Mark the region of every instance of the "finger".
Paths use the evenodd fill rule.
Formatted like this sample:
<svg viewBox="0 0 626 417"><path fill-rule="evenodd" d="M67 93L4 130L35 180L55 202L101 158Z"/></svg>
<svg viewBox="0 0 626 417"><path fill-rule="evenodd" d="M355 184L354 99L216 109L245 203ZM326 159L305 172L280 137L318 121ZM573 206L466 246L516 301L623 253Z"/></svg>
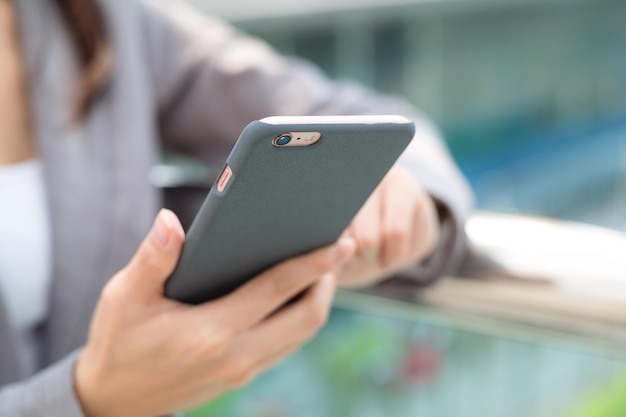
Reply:
<svg viewBox="0 0 626 417"><path fill-rule="evenodd" d="M207 317L215 317L223 323L228 323L229 327L235 334L261 321L288 301L319 280L327 273L336 270L351 259L356 249L354 238L341 238L336 244L323 248L302 256L281 263L258 276L230 294L217 300L196 307L200 310L199 316L203 321Z"/></svg>
<svg viewBox="0 0 626 417"><path fill-rule="evenodd" d="M416 200L409 191L414 190L407 190L406 183L401 181L397 182L389 181L381 191L382 206L381 233L381 264L385 268L408 261L411 256L411 246L413 242L413 236L417 233L414 229L414 211L420 209Z"/></svg>
<svg viewBox="0 0 626 417"><path fill-rule="evenodd" d="M276 365L280 362L288 357L302 348L302 343L293 343L295 344L288 345L275 352L271 355L265 358L261 361L257 363L253 369L252 373L258 374Z"/></svg>
<svg viewBox="0 0 626 417"><path fill-rule="evenodd" d="M237 337L236 342L231 351L220 360L212 364L208 371L219 376L234 387L242 386L262 370L266 368L264 364L273 363L300 346L313 335L326 320L332 301L335 289L335 276L330 272L308 289L304 295L298 301L275 314Z"/></svg>
<svg viewBox="0 0 626 417"><path fill-rule="evenodd" d="M269 355L264 357L252 365L247 372L235 379L234 384L235 387L242 387L246 385L265 371L276 365L287 358L287 357L296 352L302 347L302 343L293 343L293 344L285 346Z"/></svg>
<svg viewBox="0 0 626 417"><path fill-rule="evenodd" d="M320 280L307 290L305 294L295 303L279 311L265 320L259 323L247 332L243 336L238 354L247 357L259 357L257 362L264 362L270 357L290 346L302 344L313 337L322 326L326 323L336 288L336 279L334 273L327 273ZM260 356L259 352L265 352Z"/></svg>
<svg viewBox="0 0 626 417"><path fill-rule="evenodd" d="M355 217L349 230L351 234L355 239L358 250L356 255L359 260L370 263L378 263L380 259L380 228L381 206L380 191L377 189L370 197Z"/></svg>
<svg viewBox="0 0 626 417"><path fill-rule="evenodd" d="M172 211L164 209L158 213L152 228L129 263L115 278L126 289L137 295L159 295L163 293L163 286L165 281L174 270L180 254L184 240L184 231L177 217Z"/></svg>
<svg viewBox="0 0 626 417"><path fill-rule="evenodd" d="M214 369L209 371L220 376L220 382L217 387L214 380L207 384L210 388L209 391L202 390L198 398L204 399L216 396L211 394L217 390L219 392L224 392L243 387L249 383L260 374L268 369L299 349L302 343L294 343L275 350L268 354L254 360L248 357L242 357L234 356L228 359L224 362L216 365ZM254 352L256 357L259 352Z"/></svg>
<svg viewBox="0 0 626 417"><path fill-rule="evenodd" d="M412 239L410 252L418 261L423 259L431 253L437 245L439 241L439 221L437 211L433 201L429 195L425 194L421 197L424 201L420 203L421 209L415 210L412 217L413 229L415 232Z"/></svg>

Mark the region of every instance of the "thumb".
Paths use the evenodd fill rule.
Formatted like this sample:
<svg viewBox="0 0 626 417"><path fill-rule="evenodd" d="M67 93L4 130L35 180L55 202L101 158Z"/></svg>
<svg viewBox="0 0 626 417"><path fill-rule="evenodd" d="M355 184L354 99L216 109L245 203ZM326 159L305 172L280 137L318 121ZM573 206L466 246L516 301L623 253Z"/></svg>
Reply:
<svg viewBox="0 0 626 417"><path fill-rule="evenodd" d="M157 216L152 228L129 263L123 271L124 286L132 293L138 295L162 295L164 282L172 273L178 261L184 240L184 232L179 220L173 212L163 208Z"/></svg>

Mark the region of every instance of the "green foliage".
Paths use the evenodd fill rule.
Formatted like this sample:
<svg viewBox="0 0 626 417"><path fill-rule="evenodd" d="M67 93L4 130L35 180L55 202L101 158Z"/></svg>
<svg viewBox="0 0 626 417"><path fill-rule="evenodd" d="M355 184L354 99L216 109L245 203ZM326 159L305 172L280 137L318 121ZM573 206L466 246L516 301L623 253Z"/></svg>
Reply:
<svg viewBox="0 0 626 417"><path fill-rule="evenodd" d="M626 375L623 375L609 386L605 385L599 390L595 392L583 401L576 404L572 409L561 417L626 417Z"/></svg>
<svg viewBox="0 0 626 417"><path fill-rule="evenodd" d="M195 409L184 413L184 417L219 417L228 416L232 411L233 405L241 395L239 391L236 391L222 396Z"/></svg>

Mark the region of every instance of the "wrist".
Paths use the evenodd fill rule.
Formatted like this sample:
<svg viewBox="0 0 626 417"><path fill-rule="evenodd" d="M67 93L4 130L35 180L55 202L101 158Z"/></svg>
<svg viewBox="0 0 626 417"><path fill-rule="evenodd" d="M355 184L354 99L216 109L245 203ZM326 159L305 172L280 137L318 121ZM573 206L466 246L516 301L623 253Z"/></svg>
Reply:
<svg viewBox="0 0 626 417"><path fill-rule="evenodd" d="M108 394L115 391L107 381L111 380L105 376L103 370L98 365L97 361L92 360L88 352L83 351L77 360L74 369L74 387L77 398L85 417L117 417L136 416L136 414L130 414L128 408L121 410L119 409L119 396L112 396Z"/></svg>

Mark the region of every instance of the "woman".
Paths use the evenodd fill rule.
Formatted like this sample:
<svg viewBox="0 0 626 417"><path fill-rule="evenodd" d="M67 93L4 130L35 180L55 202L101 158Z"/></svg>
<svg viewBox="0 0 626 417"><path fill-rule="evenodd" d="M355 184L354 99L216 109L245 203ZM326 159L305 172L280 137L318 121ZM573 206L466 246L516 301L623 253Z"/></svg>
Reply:
<svg viewBox="0 0 626 417"><path fill-rule="evenodd" d="M159 206L159 193L147 181L149 168L158 162L162 148L169 148L220 164L241 130L249 121L271 115L397 113L416 116L414 110L399 101L375 95L357 87L331 83L308 65L276 56L265 44L242 35L220 21L202 17L176 1L6 0L0 1L0 203L0 416L153 417L192 407L246 382L306 342L325 321L336 284L351 287L370 285L394 276L392 281L416 286L433 280L455 264L462 246L462 223L470 201L466 187L435 133L421 118L412 144L335 245L281 263L225 298L192 308L162 297L162 285L176 263L185 235L174 213L161 210L151 228L150 223ZM277 307L308 287L301 300L273 315Z"/></svg>

